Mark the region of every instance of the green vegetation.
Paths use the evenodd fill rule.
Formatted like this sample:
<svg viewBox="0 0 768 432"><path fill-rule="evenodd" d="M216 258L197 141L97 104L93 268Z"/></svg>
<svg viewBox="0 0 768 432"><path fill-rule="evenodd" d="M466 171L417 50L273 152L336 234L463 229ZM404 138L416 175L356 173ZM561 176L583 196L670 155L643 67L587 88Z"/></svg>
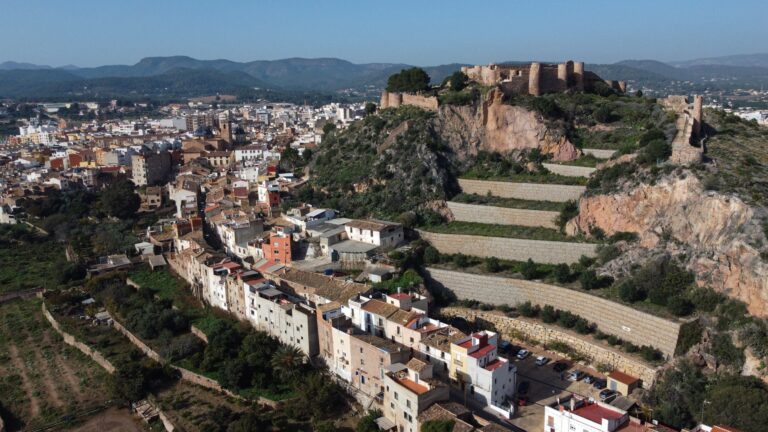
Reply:
<svg viewBox="0 0 768 432"><path fill-rule="evenodd" d="M382 218L397 220L403 213L414 212L410 214L415 220L427 218L423 205L431 200L446 199L458 191L448 149L441 142L432 129L429 120L433 114L411 106L404 106L394 110L384 110L378 115L367 116L364 120L354 123L344 132L328 136L316 153L309 167L312 178L309 184L297 193L296 199L339 210L347 217L366 217L372 215Z"/></svg>
<svg viewBox="0 0 768 432"><path fill-rule="evenodd" d="M531 227L511 225L501 225L454 221L446 224L425 226L423 229L430 232L449 234L457 234L526 239L537 240L571 242L590 242L587 240L568 236L556 230L539 227Z"/></svg>
<svg viewBox="0 0 768 432"><path fill-rule="evenodd" d="M497 153L479 152L468 168L460 177L470 179L533 183L561 184L566 185L587 185L588 178L564 176L549 172L540 165L545 159L537 148L525 155L527 161L539 164L539 171L533 172L526 171L525 162L518 160L515 154L504 155Z"/></svg>
<svg viewBox="0 0 768 432"><path fill-rule="evenodd" d="M594 168L599 163L605 162L604 161L590 154L586 154L579 158L571 161L559 162L557 163L564 165L584 167L590 167Z"/></svg>
<svg viewBox="0 0 768 432"><path fill-rule="evenodd" d="M39 287L53 289L81 280L85 275L83 268L67 262L65 257L64 248L50 237L37 233L25 225L0 225L0 293L30 289Z"/></svg>
<svg viewBox="0 0 768 432"><path fill-rule="evenodd" d="M707 169L701 168L698 173L706 189L735 194L748 203L759 206L768 206L768 130L756 124L720 110L705 110L704 120L707 127L704 131L710 136L706 142L707 154L717 162L716 167Z"/></svg>
<svg viewBox="0 0 768 432"><path fill-rule="evenodd" d="M455 420L430 420L424 422L421 426L421 432L450 432L454 430Z"/></svg>
<svg viewBox="0 0 768 432"><path fill-rule="evenodd" d="M677 428L692 427L698 423L727 425L748 432L758 432L763 430L768 421L768 388L758 378L727 374L716 374L704 375L694 364L687 360L683 360L674 367L664 371L644 400L653 409L654 417L663 422Z"/></svg>
<svg viewBox="0 0 768 432"><path fill-rule="evenodd" d="M423 279L419 275L415 269L407 269L400 277L374 284L374 288L389 293L395 293L399 287L405 291L407 291L417 287L423 283Z"/></svg>
<svg viewBox="0 0 768 432"><path fill-rule="evenodd" d="M390 92L399 92L416 93L429 90L430 78L428 74L422 69L417 67L402 70L398 73L391 75L388 79L386 90Z"/></svg>
<svg viewBox="0 0 768 432"><path fill-rule="evenodd" d="M502 198L491 195L482 195L474 194L460 193L451 198L451 201L469 204L473 204L486 205L500 207L547 211L561 211L565 204L557 202L541 201L526 200L510 198Z"/></svg>

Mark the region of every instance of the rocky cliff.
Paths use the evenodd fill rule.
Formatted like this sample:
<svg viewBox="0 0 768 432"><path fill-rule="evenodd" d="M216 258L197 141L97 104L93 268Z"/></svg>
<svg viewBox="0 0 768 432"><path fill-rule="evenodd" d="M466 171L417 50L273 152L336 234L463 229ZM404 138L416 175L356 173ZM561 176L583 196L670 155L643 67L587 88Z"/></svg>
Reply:
<svg viewBox="0 0 768 432"><path fill-rule="evenodd" d="M751 314L768 317L768 267L761 257L761 250L765 250L766 238L760 226L764 210L750 206L736 196L705 190L697 177L690 170L679 170L650 184L642 183L621 187L614 193L581 197L579 204L579 215L569 222L566 229L570 234L594 232L597 227L609 236L618 232L631 232L639 234L639 242L627 245L624 256L606 268L609 273L622 273L644 256L656 253L669 253L680 257L695 274L698 284L708 286L745 302Z"/></svg>
<svg viewBox="0 0 768 432"><path fill-rule="evenodd" d="M517 150L541 148L542 152L551 155L555 161L566 161L578 158L582 152L567 139L564 128L545 122L539 114L526 108L503 103L501 91L495 89L490 91L484 100L468 106L442 105L434 121L435 126L440 135L451 147L460 158L475 154L479 151L506 153Z"/></svg>

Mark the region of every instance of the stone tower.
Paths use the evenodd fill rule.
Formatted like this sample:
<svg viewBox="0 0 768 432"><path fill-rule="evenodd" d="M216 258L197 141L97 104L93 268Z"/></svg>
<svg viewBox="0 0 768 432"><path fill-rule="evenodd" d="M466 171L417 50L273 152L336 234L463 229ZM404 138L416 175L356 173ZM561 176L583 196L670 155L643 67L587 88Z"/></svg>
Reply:
<svg viewBox="0 0 768 432"><path fill-rule="evenodd" d="M560 89L564 91L568 89L568 80L567 63L559 63L557 69L557 77Z"/></svg>
<svg viewBox="0 0 768 432"><path fill-rule="evenodd" d="M692 131L695 136L700 136L701 132L702 115L703 103L703 97L700 95L694 95L693 100L693 110L692 108L693 126Z"/></svg>
<svg viewBox="0 0 768 432"><path fill-rule="evenodd" d="M540 80L541 74L541 64L537 62L533 62L530 66L529 73L529 94L535 96L540 96L541 94Z"/></svg>
<svg viewBox="0 0 768 432"><path fill-rule="evenodd" d="M574 72L575 86L577 91L584 91L584 62L574 62Z"/></svg>
<svg viewBox="0 0 768 432"><path fill-rule="evenodd" d="M229 144L233 142L232 135L231 124L228 118L227 119L220 121L220 135L221 139L225 140Z"/></svg>

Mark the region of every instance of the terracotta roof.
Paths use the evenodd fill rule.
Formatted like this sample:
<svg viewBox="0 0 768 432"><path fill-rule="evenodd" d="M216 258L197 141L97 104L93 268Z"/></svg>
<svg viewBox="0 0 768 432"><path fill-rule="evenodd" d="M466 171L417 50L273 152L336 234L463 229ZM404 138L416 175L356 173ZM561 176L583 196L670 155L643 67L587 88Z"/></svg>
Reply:
<svg viewBox="0 0 768 432"><path fill-rule="evenodd" d="M290 283L296 283L314 289L314 294L330 301L335 301L345 305L353 296L370 290L367 285L349 282L312 272L305 271L294 268L287 268L283 274L279 275L280 278Z"/></svg>
<svg viewBox="0 0 768 432"><path fill-rule="evenodd" d="M602 406L596 403L589 403L580 407L579 407L572 412L576 415L598 424L601 424L603 419L617 420L624 416L624 414Z"/></svg>
<svg viewBox="0 0 768 432"><path fill-rule="evenodd" d="M422 315L422 314L414 312L398 309L395 313L389 316L388 320L397 324L404 326L408 324L414 319Z"/></svg>
<svg viewBox="0 0 768 432"><path fill-rule="evenodd" d="M406 366L407 368L416 372L419 373L425 369L428 365L427 363L414 357L407 362Z"/></svg>
<svg viewBox="0 0 768 432"><path fill-rule="evenodd" d="M392 378L396 382L412 392L418 394L416 395L421 395L428 392L429 388L425 386L419 384L407 378L400 378L396 376Z"/></svg>
<svg viewBox="0 0 768 432"><path fill-rule="evenodd" d="M613 371L608 374L608 378L618 382L620 382L626 385L631 385L639 381L639 379L619 371Z"/></svg>
<svg viewBox="0 0 768 432"><path fill-rule="evenodd" d="M380 300L374 299L365 303L362 307L362 309L373 314L381 316L387 318L391 316L400 310L400 309L395 306L389 304Z"/></svg>

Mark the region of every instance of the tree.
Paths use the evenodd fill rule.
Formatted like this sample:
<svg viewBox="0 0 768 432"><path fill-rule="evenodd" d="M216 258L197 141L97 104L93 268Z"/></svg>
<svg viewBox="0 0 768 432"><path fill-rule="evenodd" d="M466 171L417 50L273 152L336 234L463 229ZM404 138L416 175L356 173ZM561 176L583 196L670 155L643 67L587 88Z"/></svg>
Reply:
<svg viewBox="0 0 768 432"><path fill-rule="evenodd" d="M454 264L458 267L460 268L464 268L468 266L469 264L469 260L467 256L463 254L459 253L455 255L454 254L453 260Z"/></svg>
<svg viewBox="0 0 768 432"><path fill-rule="evenodd" d="M670 157L672 152L670 144L663 140L658 139L650 142L638 152L637 162L643 165L650 165L665 161Z"/></svg>
<svg viewBox="0 0 768 432"><path fill-rule="evenodd" d="M323 135L327 135L335 131L336 131L337 128L335 123L331 121L324 123L322 130L323 131Z"/></svg>
<svg viewBox="0 0 768 432"><path fill-rule="evenodd" d="M292 345L282 345L275 353L271 360L271 367L284 379L290 381L298 375L305 360L305 356L301 349Z"/></svg>
<svg viewBox="0 0 768 432"><path fill-rule="evenodd" d="M302 385L297 388L298 392L297 403L306 410L311 417L315 419L323 419L331 417L341 409L344 401L341 395L343 391L335 382L319 372L312 372L302 381Z"/></svg>
<svg viewBox="0 0 768 432"><path fill-rule="evenodd" d="M369 411L365 416L361 418L356 427L356 432L378 432L379 428L375 421L382 416L382 411L375 409Z"/></svg>
<svg viewBox="0 0 768 432"><path fill-rule="evenodd" d="M692 313L694 307L692 303L687 299L679 295L675 295L668 300L667 305L667 309L672 313L677 316L686 316Z"/></svg>
<svg viewBox="0 0 768 432"><path fill-rule="evenodd" d="M571 273L569 268L567 264L560 264L556 265L553 271L553 275L555 279L558 283L565 283L569 281L571 277Z"/></svg>
<svg viewBox="0 0 768 432"><path fill-rule="evenodd" d="M107 215L121 219L130 219L134 218L140 206L140 199L139 195L135 193L135 187L133 183L126 179L119 179L109 185L101 192L99 202L100 207Z"/></svg>
<svg viewBox="0 0 768 432"><path fill-rule="evenodd" d="M450 88L452 90L457 92L463 90L467 85L469 81L469 77L461 71L456 71L448 77L445 80L444 84L447 84Z"/></svg>
<svg viewBox="0 0 768 432"><path fill-rule="evenodd" d="M540 316L543 322L548 323L554 323L558 318L558 314L556 310L550 305L546 305L541 309Z"/></svg>
<svg viewBox="0 0 768 432"><path fill-rule="evenodd" d="M116 370L114 374L110 376L110 386L113 397L127 404L140 400L146 395L147 389L143 369L138 363L128 363Z"/></svg>
<svg viewBox="0 0 768 432"><path fill-rule="evenodd" d="M428 264L434 264L440 262L440 254L438 250L432 246L427 246L424 251L424 262Z"/></svg>
<svg viewBox="0 0 768 432"><path fill-rule="evenodd" d="M373 114L376 112L377 106L376 104L371 102L367 102L365 105L364 110L366 116Z"/></svg>
<svg viewBox="0 0 768 432"><path fill-rule="evenodd" d="M574 200L569 200L564 205L556 220L556 224L562 232L564 230L567 223L579 214L579 210L578 203Z"/></svg>
<svg viewBox="0 0 768 432"><path fill-rule="evenodd" d="M386 90L390 92L400 92L415 93L429 90L430 77L423 69L416 67L402 70L398 73L394 74L389 77Z"/></svg>
<svg viewBox="0 0 768 432"><path fill-rule="evenodd" d="M646 293L637 287L633 280L625 280L620 283L618 287L618 293L620 298L625 301L631 303L644 300L646 297Z"/></svg>
<svg viewBox="0 0 768 432"><path fill-rule="evenodd" d="M579 277L580 284L583 289L588 290L598 288L600 282L594 270L588 270L581 273Z"/></svg>

